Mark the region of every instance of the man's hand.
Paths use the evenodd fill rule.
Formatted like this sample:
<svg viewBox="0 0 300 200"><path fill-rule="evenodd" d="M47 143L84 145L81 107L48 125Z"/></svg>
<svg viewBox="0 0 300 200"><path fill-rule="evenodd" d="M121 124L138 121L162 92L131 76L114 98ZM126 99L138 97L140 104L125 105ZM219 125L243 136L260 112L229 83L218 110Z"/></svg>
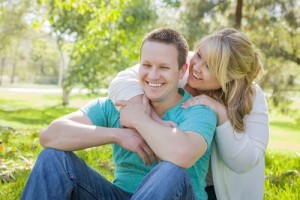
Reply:
<svg viewBox="0 0 300 200"><path fill-rule="evenodd" d="M143 96L142 103L142 104L130 101L126 101L122 100L120 101L116 101L115 104L117 106L121 106L120 110L120 122L123 127L134 128L135 124L139 122L141 118L150 118L151 107L150 106L147 97Z"/></svg>
<svg viewBox="0 0 300 200"><path fill-rule="evenodd" d="M134 129L131 129L125 128L121 130L123 132L119 134L118 135L118 140L117 144L122 147L130 151L137 153L141 158L144 161L145 165L151 164L151 166L154 162L154 160L157 160L159 163L159 159L155 156L153 151L151 149L143 139L139 133Z"/></svg>

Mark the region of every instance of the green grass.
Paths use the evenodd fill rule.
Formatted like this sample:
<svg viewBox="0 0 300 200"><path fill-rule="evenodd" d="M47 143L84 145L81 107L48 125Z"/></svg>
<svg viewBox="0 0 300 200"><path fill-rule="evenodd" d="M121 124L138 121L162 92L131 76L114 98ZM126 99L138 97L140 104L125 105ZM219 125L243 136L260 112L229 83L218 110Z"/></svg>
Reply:
<svg viewBox="0 0 300 200"><path fill-rule="evenodd" d="M266 165L265 176L266 174L265 183L265 192L264 199L280 200L284 199L289 200L296 200L300 199L300 190L299 192L300 184L300 154L296 152L282 151L268 151L266 155Z"/></svg>
<svg viewBox="0 0 300 200"><path fill-rule="evenodd" d="M42 149L39 143L39 129L18 129L0 128L0 136L2 140L3 149L0 152L0 199L12 200L19 199L30 172L33 166L38 154ZM80 157L84 159L87 163L102 174L111 181L113 178L113 173L114 167L112 163L111 156L112 151L110 145L100 147L87 149L76 152Z"/></svg>
<svg viewBox="0 0 300 200"><path fill-rule="evenodd" d="M12 200L19 199L20 195L37 156L42 149L39 143L39 131L56 118L75 110L97 96L77 95L71 95L71 104L68 106L60 106L60 95L30 94L0 93L0 140L2 141L3 149L0 148L0 199ZM299 139L300 127L289 117L283 116L276 114L271 114L270 121L271 128L270 141L267 152L266 159L265 199L279 200L284 199L292 200L300 199L299 189L300 187L300 154ZM87 149L75 152L81 157L90 165L101 173L110 180L112 180L114 168L111 158L111 146L107 145L100 147Z"/></svg>
<svg viewBox="0 0 300 200"><path fill-rule="evenodd" d="M270 149L283 150L287 149L292 151L296 151L300 152L300 124L298 124L292 117L286 116L281 115L283 114L276 113L272 113L270 117L270 139L268 147Z"/></svg>

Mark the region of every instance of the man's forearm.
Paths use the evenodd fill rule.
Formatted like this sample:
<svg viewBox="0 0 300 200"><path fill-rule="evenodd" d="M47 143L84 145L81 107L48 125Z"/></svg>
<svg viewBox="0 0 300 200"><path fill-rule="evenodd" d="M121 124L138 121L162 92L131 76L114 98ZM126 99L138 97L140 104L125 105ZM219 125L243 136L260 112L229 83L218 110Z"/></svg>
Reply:
<svg viewBox="0 0 300 200"><path fill-rule="evenodd" d="M134 124L134 128L141 134L151 148L160 159L169 161L175 164L184 168L188 168L199 158L206 152L207 145L203 137L193 132L183 132L177 128L173 128L164 126L155 121L149 117L144 117L139 119L139 121Z"/></svg>
<svg viewBox="0 0 300 200"><path fill-rule="evenodd" d="M40 139L41 146L48 147L68 151L72 151L102 145L115 142L115 135L116 129L101 127L97 127L93 125L82 124L66 119L60 119L51 123L41 134Z"/></svg>

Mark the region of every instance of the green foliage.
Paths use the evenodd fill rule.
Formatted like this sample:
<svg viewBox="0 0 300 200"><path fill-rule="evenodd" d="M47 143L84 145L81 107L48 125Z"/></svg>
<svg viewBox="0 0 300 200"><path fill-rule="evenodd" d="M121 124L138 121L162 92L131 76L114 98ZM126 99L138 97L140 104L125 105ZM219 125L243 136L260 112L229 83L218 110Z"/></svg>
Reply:
<svg viewBox="0 0 300 200"><path fill-rule="evenodd" d="M18 2L10 1L2 2L1 0L0 7L0 42L1 40L0 47L0 52L2 52L9 47L9 45L13 39L17 39L26 28L26 26L24 20L22 20L22 17L26 12L28 8L28 2L27 0L23 0Z"/></svg>
<svg viewBox="0 0 300 200"><path fill-rule="evenodd" d="M300 39L299 28L300 6L298 1L292 0L281 0L277 1L269 0L263 1L255 0L253 1L243 1L241 30L246 34L261 51L263 56L263 62L265 69L264 76L259 83L262 87L271 97L271 104L283 112L287 112L292 100L299 98L300 86ZM237 1L207 1L187 0L180 3L181 11L178 24L182 24L180 31L186 36L191 48L203 35L211 33L225 27L233 27L235 23ZM295 118L299 119L299 114Z"/></svg>
<svg viewBox="0 0 300 200"><path fill-rule="evenodd" d="M231 27L235 25L236 1L163 0L159 1L147 0L122 0L100 1L84 0L80 1L46 0L29 1L25 0L18 1L5 1L0 4L0 20L1 38L0 50L2 57L1 75L12 76L17 76L22 80L35 80L42 82L37 76L52 76L45 82L52 83L58 80L68 90L76 86L86 88L93 92L98 88L106 87L114 75L119 71L138 62L139 48L143 35L150 30L159 26L168 26L180 31L187 39L192 50L197 41L203 36L225 27ZM254 0L252 1L243 1L241 30L246 33L263 54L265 69L265 75L259 84L272 96L272 103L281 109L288 106L288 101L300 91L299 78L300 51L299 16L300 6L297 0L267 0L263 1Z"/></svg>
<svg viewBox="0 0 300 200"><path fill-rule="evenodd" d="M118 71L129 66L138 60L140 42L142 37L150 28L148 23L155 19L155 15L151 7L151 1L135 0L123 1L117 0L96 2L88 0L78 2L70 1L49 1L43 0L42 3L50 9L49 18L54 32L59 39L61 48L68 51L70 60L67 73L64 80L64 87L68 88L72 88L75 84L80 83L85 87L92 91L100 87L107 87L107 84ZM66 38L70 38L69 43L66 43Z"/></svg>

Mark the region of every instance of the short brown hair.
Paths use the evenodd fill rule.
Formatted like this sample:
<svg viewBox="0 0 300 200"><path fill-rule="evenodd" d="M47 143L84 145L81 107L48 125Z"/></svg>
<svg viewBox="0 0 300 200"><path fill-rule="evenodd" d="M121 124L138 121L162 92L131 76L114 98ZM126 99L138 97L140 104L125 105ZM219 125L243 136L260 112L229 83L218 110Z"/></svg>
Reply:
<svg viewBox="0 0 300 200"><path fill-rule="evenodd" d="M184 37L181 34L174 30L169 28L160 28L152 31L145 36L142 43L141 48L141 50L145 42L149 41L165 43L166 44L173 44L177 50L178 52L178 58L179 69L180 69L185 65L188 53L189 47L188 49L188 44Z"/></svg>

